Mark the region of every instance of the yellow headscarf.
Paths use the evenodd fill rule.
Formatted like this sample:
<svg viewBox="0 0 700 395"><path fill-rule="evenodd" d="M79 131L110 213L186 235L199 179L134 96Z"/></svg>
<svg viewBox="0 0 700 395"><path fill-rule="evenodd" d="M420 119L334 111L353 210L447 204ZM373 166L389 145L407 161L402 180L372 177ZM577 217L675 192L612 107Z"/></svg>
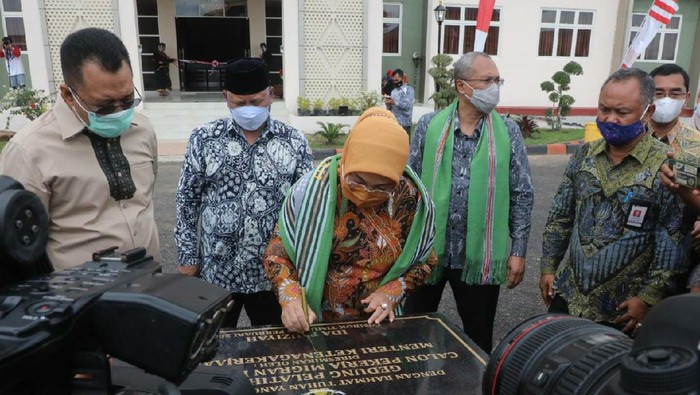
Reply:
<svg viewBox="0 0 700 395"><path fill-rule="evenodd" d="M385 177L393 181L395 186L398 184L408 160L409 154L409 138L405 131L398 123L395 117L390 111L376 107L373 107L364 112L358 119L345 142L341 164L343 170L340 182L344 196L359 205L352 197L352 193L344 180L346 175L355 172L367 172Z"/></svg>

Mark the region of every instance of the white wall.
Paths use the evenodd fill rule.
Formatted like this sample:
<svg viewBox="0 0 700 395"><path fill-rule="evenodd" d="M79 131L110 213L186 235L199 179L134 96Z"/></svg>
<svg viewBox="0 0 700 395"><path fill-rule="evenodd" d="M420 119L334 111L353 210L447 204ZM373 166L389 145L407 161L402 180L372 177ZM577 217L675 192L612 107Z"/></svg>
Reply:
<svg viewBox="0 0 700 395"><path fill-rule="evenodd" d="M501 8L501 16L498 55L494 57L501 75L506 81L501 91L501 106L544 107L551 105L546 95L539 87L540 83L547 80L572 59L582 65L584 75L572 77L570 94L577 100L573 107L597 107L599 88L611 71L610 67L612 60L619 0L589 0L585 2L578 0L496 0L496 7ZM541 12L542 8L594 11L594 16L590 47L590 56L585 58L538 57L538 49ZM428 6L429 34L426 51L431 57L437 53L437 26L432 9L437 6L438 0L433 0ZM453 0L444 2L444 5L469 5L478 6L478 0L465 1ZM434 92L433 79L426 74L426 98Z"/></svg>

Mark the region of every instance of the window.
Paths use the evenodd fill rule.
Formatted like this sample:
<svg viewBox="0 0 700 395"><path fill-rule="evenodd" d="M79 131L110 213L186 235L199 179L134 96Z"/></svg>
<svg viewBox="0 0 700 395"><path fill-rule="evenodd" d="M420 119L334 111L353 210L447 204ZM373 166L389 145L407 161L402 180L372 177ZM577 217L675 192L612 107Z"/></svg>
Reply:
<svg viewBox="0 0 700 395"><path fill-rule="evenodd" d="M2 21L5 34L11 39L14 46L18 46L23 51L27 51L25 29L23 21L21 0L2 0Z"/></svg>
<svg viewBox="0 0 700 395"><path fill-rule="evenodd" d="M247 17L247 0L242 0L175 0L176 17Z"/></svg>
<svg viewBox="0 0 700 395"><path fill-rule="evenodd" d="M660 61L675 62L680 34L682 19L682 15L674 15L667 26L662 26L644 52L640 56L639 61ZM639 31L646 14L642 13L633 13L632 18L632 25L630 31L629 45Z"/></svg>
<svg viewBox="0 0 700 395"><path fill-rule="evenodd" d="M590 45L594 13L589 11L565 10L543 9L541 16L541 23L538 54L539 56L576 57L588 57Z"/></svg>
<svg viewBox="0 0 700 395"><path fill-rule="evenodd" d="M383 55L401 55L401 31L402 9L402 4L386 3L383 6Z"/></svg>
<svg viewBox="0 0 700 395"><path fill-rule="evenodd" d="M447 6L442 35L443 39L442 45L444 54L459 55L473 51L476 32L476 23L478 12L478 7L451 6ZM491 21L485 45L484 52L490 55L497 55L500 25L500 9L494 8Z"/></svg>

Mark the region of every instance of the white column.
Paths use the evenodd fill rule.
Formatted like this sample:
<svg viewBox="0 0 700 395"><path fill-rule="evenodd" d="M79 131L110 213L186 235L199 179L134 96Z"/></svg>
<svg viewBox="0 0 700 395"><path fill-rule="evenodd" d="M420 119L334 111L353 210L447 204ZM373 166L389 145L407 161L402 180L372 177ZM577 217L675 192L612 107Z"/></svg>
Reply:
<svg viewBox="0 0 700 395"><path fill-rule="evenodd" d="M130 57L133 73L134 85L143 93L143 84L141 62L141 58L139 50L139 43L137 19L137 14L135 0L120 0L118 3L118 23L115 27L118 29L117 33L126 47Z"/></svg>
<svg viewBox="0 0 700 395"><path fill-rule="evenodd" d="M425 53L425 66L423 82L424 86L424 94L422 102L426 104L434 104L434 102L429 99L435 91L435 83L433 78L426 71L435 66L432 62L432 57L438 54L438 26L434 16L434 9L439 4L439 0L433 0L426 2L427 11L426 11L427 35Z"/></svg>
<svg viewBox="0 0 700 395"><path fill-rule="evenodd" d="M299 37L300 21L304 18L300 13L297 0L287 0L282 2L283 10L283 78L285 105L288 112L295 115L297 110L296 104L296 100L299 95L300 89L300 44Z"/></svg>
<svg viewBox="0 0 700 395"><path fill-rule="evenodd" d="M381 88L382 70L382 62L383 42L383 2L372 0L366 0L365 3L366 16L365 14L366 32L366 47L364 56L365 58L365 78L366 82L365 91L375 91L379 92Z"/></svg>
<svg viewBox="0 0 700 395"><path fill-rule="evenodd" d="M260 43L266 42L266 32L265 9L265 0L247 0L247 6L250 35L250 57L259 57L261 54Z"/></svg>
<svg viewBox="0 0 700 395"><path fill-rule="evenodd" d="M31 78L31 88L43 90L48 93L52 93L56 90L56 86L51 86L50 82L52 74L48 41L44 14L44 10L39 8L39 1L22 0L23 19L24 23L27 43L29 66Z"/></svg>
<svg viewBox="0 0 700 395"><path fill-rule="evenodd" d="M157 4L158 16L158 24L160 41L166 44L166 54L173 58L179 59L176 29L175 20L176 12L174 0L158 0ZM170 64L170 75L173 91L180 91L180 85L179 64L176 62Z"/></svg>

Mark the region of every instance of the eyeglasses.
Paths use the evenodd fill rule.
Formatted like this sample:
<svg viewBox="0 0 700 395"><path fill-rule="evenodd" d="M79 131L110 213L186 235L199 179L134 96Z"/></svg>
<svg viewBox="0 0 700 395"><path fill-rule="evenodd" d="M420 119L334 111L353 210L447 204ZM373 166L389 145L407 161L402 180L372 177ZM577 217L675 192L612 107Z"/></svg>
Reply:
<svg viewBox="0 0 700 395"><path fill-rule="evenodd" d="M505 81L505 80L499 77L490 77L492 78L474 79L465 79L462 81L476 81L481 82L484 84L490 85L492 83L498 85L499 87L503 85Z"/></svg>
<svg viewBox="0 0 700 395"><path fill-rule="evenodd" d="M654 97L656 99L662 99L666 97L668 97L675 100L684 99L688 93L681 90L672 90L668 93L664 91L660 90L656 91L655 90Z"/></svg>
<svg viewBox="0 0 700 395"><path fill-rule="evenodd" d="M97 108L87 103L74 89L69 87L70 92L80 100L88 109L78 102L81 108L87 112L92 112L98 116L106 116L117 112L117 109L126 110L136 107L143 101L142 97L138 89L134 88L135 93L133 99L129 100L120 101L115 105L113 104L104 106Z"/></svg>
<svg viewBox="0 0 700 395"><path fill-rule="evenodd" d="M382 185L378 187L369 187L362 183L357 181L357 177L356 179L352 173L346 176L345 175L345 180L348 186L355 187L363 190L369 193L375 193L386 194L388 197L395 189L395 185Z"/></svg>

